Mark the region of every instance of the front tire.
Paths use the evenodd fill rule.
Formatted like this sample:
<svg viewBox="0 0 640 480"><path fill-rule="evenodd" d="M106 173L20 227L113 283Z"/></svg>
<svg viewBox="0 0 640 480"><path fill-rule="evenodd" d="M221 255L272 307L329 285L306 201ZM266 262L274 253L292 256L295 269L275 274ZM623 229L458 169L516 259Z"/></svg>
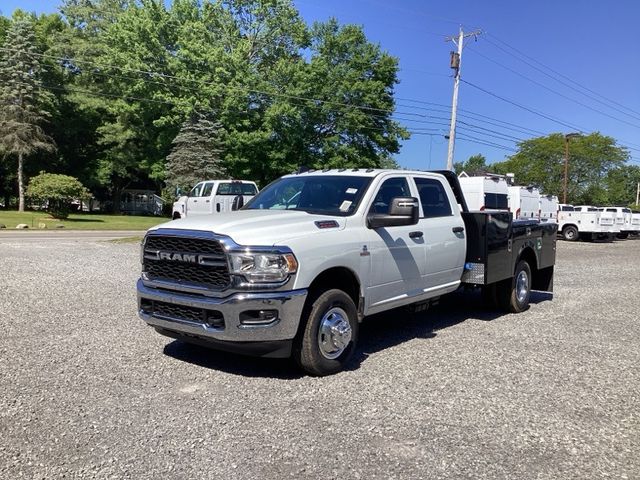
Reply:
<svg viewBox="0 0 640 480"><path fill-rule="evenodd" d="M341 290L331 289L317 296L303 313L304 324L298 339L294 351L295 360L307 373L318 376L326 376L343 370L353 354L357 342L358 330L357 309L351 297Z"/></svg>
<svg viewBox="0 0 640 480"><path fill-rule="evenodd" d="M513 278L502 281L496 288L496 297L499 307L504 310L513 313L521 313L529 308L529 304L532 278L529 264L526 261L522 260L517 264Z"/></svg>
<svg viewBox="0 0 640 480"><path fill-rule="evenodd" d="M574 226L570 225L568 226L567 226L563 229L562 233L564 240L569 241L577 241L579 238L579 233L578 229Z"/></svg>

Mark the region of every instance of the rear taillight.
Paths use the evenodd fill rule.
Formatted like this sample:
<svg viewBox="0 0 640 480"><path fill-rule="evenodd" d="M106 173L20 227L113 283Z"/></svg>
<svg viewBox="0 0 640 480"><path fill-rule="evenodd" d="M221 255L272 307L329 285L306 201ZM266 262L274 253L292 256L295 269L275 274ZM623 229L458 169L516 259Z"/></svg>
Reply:
<svg viewBox="0 0 640 480"><path fill-rule="evenodd" d="M484 211L485 210L485 206L483 206L485 205L481 206L480 211Z"/></svg>
<svg viewBox="0 0 640 480"><path fill-rule="evenodd" d="M519 207L516 211L515 218L517 218L515 219L520 218L521 209Z"/></svg>

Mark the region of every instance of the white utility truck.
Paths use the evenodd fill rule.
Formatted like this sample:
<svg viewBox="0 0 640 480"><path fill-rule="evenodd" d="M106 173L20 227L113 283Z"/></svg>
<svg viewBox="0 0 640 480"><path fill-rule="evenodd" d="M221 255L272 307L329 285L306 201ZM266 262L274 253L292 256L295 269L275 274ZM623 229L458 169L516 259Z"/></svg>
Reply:
<svg viewBox="0 0 640 480"><path fill-rule="evenodd" d="M470 211L505 210L509 210L508 195L508 184L506 178L499 175L468 176L460 175L459 180L468 207Z"/></svg>
<svg viewBox="0 0 640 480"><path fill-rule="evenodd" d="M223 350L273 357L293 357L305 371L319 376L342 370L356 348L360 320L369 315L410 304L419 310L463 285L482 288L486 299L507 312L521 312L528 308L531 290L552 291L556 249L556 225L527 221L513 221L511 212L469 212L456 175L449 171L433 172L363 169L338 169L287 175L271 183L239 211L172 221L148 230L141 247L142 274L137 284L139 314L144 321L163 335Z"/></svg>
<svg viewBox="0 0 640 480"><path fill-rule="evenodd" d="M557 223L557 220L559 207L558 197L554 195L545 195L541 194L540 199L540 204L539 208L540 212L540 221L544 222L548 222Z"/></svg>
<svg viewBox="0 0 640 480"><path fill-rule="evenodd" d="M577 206L566 204L560 204L558 215L558 231L562 236L562 238L568 241L576 241L580 239L588 240L603 239L613 239L619 231L615 224L613 214L599 211L597 207L585 205Z"/></svg>
<svg viewBox="0 0 640 480"><path fill-rule="evenodd" d="M509 186L508 191L509 196L508 198L510 211L513 212L514 219L540 220L540 190L532 186L525 187L523 186Z"/></svg>
<svg viewBox="0 0 640 480"><path fill-rule="evenodd" d="M624 207L602 207L598 210L613 214L615 218L615 225L621 230L616 236L620 239L626 239L630 234L634 234L638 229L637 227L633 227L632 214L631 209Z"/></svg>
<svg viewBox="0 0 640 480"><path fill-rule="evenodd" d="M188 195L180 197L173 205L172 218L175 219L183 218L194 215L203 215L214 214L233 211L241 207L257 194L258 190L257 186L254 182L242 180L209 180L200 182L192 188Z"/></svg>
<svg viewBox="0 0 640 480"><path fill-rule="evenodd" d="M640 235L640 212L632 211L632 220L631 218L632 231L633 235Z"/></svg>

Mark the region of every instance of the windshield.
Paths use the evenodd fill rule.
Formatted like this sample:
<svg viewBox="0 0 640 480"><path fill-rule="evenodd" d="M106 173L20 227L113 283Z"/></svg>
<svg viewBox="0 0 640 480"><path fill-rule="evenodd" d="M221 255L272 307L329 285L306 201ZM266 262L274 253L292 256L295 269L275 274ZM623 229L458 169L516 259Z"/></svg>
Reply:
<svg viewBox="0 0 640 480"><path fill-rule="evenodd" d="M267 186L243 208L248 209L291 210L302 210L310 213L340 216L348 216L353 214L357 208L371 180L371 177L341 176L328 175L324 176L305 176L301 176L281 178Z"/></svg>

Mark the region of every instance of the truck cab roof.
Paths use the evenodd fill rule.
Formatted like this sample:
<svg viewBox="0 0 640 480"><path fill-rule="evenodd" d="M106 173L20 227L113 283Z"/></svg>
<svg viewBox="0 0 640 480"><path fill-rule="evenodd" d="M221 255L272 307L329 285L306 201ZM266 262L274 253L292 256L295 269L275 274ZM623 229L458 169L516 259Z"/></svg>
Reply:
<svg viewBox="0 0 640 480"><path fill-rule="evenodd" d="M358 168L341 168L337 169L308 170L303 172L296 172L283 177L310 176L325 176L329 175L342 176L376 177L383 174L389 174L412 175L429 173L432 174L441 174L441 171L428 171L410 170L390 169Z"/></svg>

